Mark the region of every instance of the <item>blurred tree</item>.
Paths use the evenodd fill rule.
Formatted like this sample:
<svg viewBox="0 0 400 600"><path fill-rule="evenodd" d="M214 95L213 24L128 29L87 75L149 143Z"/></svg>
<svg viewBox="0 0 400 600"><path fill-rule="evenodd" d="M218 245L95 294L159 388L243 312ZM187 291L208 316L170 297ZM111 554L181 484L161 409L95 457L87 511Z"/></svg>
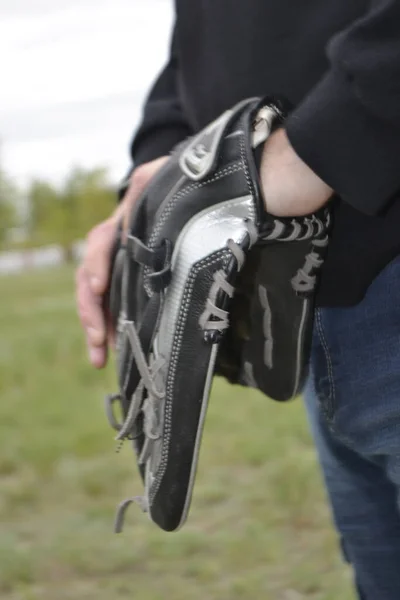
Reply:
<svg viewBox="0 0 400 600"><path fill-rule="evenodd" d="M96 169L88 171L75 167L67 178L61 189L56 188L47 182L38 180L32 182L28 193L30 206L29 232L31 241L35 244L57 243L63 247L66 260L70 260L72 256L72 246L75 241L84 237L89 229L95 224L108 216L115 205L115 194L107 178L107 172L103 169Z"/></svg>
<svg viewBox="0 0 400 600"><path fill-rule="evenodd" d="M116 200L115 191L109 182L106 169L99 168L88 171L80 169L75 169L68 178L66 183L64 192L71 208L74 208L78 217L77 225L80 235L85 235L90 228L100 221L108 217L115 206Z"/></svg>
<svg viewBox="0 0 400 600"><path fill-rule="evenodd" d="M40 244L50 243L55 241L56 232L52 223L52 214L57 211L58 204L60 200L58 190L50 184L45 181L39 180L33 180L28 191L28 198L30 213L28 224L28 235L33 245Z"/></svg>
<svg viewBox="0 0 400 600"><path fill-rule="evenodd" d="M4 247L4 246L8 239L10 232L17 224L17 214L16 207L18 192L17 188L8 177L0 165L0 247Z"/></svg>

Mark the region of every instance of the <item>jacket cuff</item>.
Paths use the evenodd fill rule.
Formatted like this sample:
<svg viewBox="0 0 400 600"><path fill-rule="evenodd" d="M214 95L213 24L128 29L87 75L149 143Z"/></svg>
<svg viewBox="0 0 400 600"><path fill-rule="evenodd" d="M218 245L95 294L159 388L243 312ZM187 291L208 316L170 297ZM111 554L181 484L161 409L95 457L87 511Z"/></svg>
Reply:
<svg viewBox="0 0 400 600"><path fill-rule="evenodd" d="M355 95L350 81L345 79L342 74L330 71L303 102L289 117L286 123L286 129L289 140L296 152L305 163L345 201L358 210L368 215L376 215L400 189L400 130L384 120L384 114L381 119L367 112L362 103Z"/></svg>

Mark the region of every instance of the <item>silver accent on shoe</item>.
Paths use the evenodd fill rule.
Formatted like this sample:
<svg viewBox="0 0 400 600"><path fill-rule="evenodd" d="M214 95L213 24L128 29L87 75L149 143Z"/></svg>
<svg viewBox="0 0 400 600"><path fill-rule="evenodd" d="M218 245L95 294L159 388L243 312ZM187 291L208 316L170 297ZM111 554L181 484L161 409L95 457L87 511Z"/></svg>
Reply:
<svg viewBox="0 0 400 600"><path fill-rule="evenodd" d="M230 238L235 242L240 243L248 230L246 219L252 221L255 217L255 210L253 197L248 195L221 203L205 210L193 217L184 227L175 245L172 260L172 268L173 278L165 294L163 314L160 321L159 329L163 336L156 336L154 345L159 355L164 356L168 365L169 364L174 335L187 279L194 264L203 258L227 247L227 243Z"/></svg>
<svg viewBox="0 0 400 600"><path fill-rule="evenodd" d="M223 142L225 132L231 120L236 114L241 106L244 107L252 102L250 98L241 102L231 109L226 111L219 117L211 123L197 135L195 135L188 145L183 151L180 157L179 165L183 173L190 179L194 181L198 181L206 179L215 168L218 152L221 142Z"/></svg>
<svg viewBox="0 0 400 600"><path fill-rule="evenodd" d="M277 116L277 110L269 106L265 106L259 110L253 123L252 145L253 149L257 148L260 144L265 142L268 138L271 132L272 127L273 123Z"/></svg>

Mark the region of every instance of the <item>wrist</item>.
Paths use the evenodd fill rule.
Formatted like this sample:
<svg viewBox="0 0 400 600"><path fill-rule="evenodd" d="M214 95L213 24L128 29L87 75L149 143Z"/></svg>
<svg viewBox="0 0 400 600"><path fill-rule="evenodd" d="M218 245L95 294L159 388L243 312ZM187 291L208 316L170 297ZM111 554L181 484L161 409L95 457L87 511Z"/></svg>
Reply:
<svg viewBox="0 0 400 600"><path fill-rule="evenodd" d="M301 216L312 213L319 209L326 204L333 194L333 190L301 160L289 142L285 129L281 128L273 133L265 144L261 161L260 172L261 185L266 209L271 214L282 217Z"/></svg>

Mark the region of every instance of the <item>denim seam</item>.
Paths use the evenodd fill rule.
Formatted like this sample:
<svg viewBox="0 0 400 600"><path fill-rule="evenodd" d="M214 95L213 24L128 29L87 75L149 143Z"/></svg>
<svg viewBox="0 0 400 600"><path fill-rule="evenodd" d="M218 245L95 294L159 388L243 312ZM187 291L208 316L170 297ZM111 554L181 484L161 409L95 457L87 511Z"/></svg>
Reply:
<svg viewBox="0 0 400 600"><path fill-rule="evenodd" d="M332 412L335 401L335 390L333 374L333 367L331 359L327 342L325 336L323 328L321 316L321 313L318 309L316 312L317 329L321 343L325 356L327 364L328 372L328 378L330 386L331 397L330 402L330 408L329 412Z"/></svg>

